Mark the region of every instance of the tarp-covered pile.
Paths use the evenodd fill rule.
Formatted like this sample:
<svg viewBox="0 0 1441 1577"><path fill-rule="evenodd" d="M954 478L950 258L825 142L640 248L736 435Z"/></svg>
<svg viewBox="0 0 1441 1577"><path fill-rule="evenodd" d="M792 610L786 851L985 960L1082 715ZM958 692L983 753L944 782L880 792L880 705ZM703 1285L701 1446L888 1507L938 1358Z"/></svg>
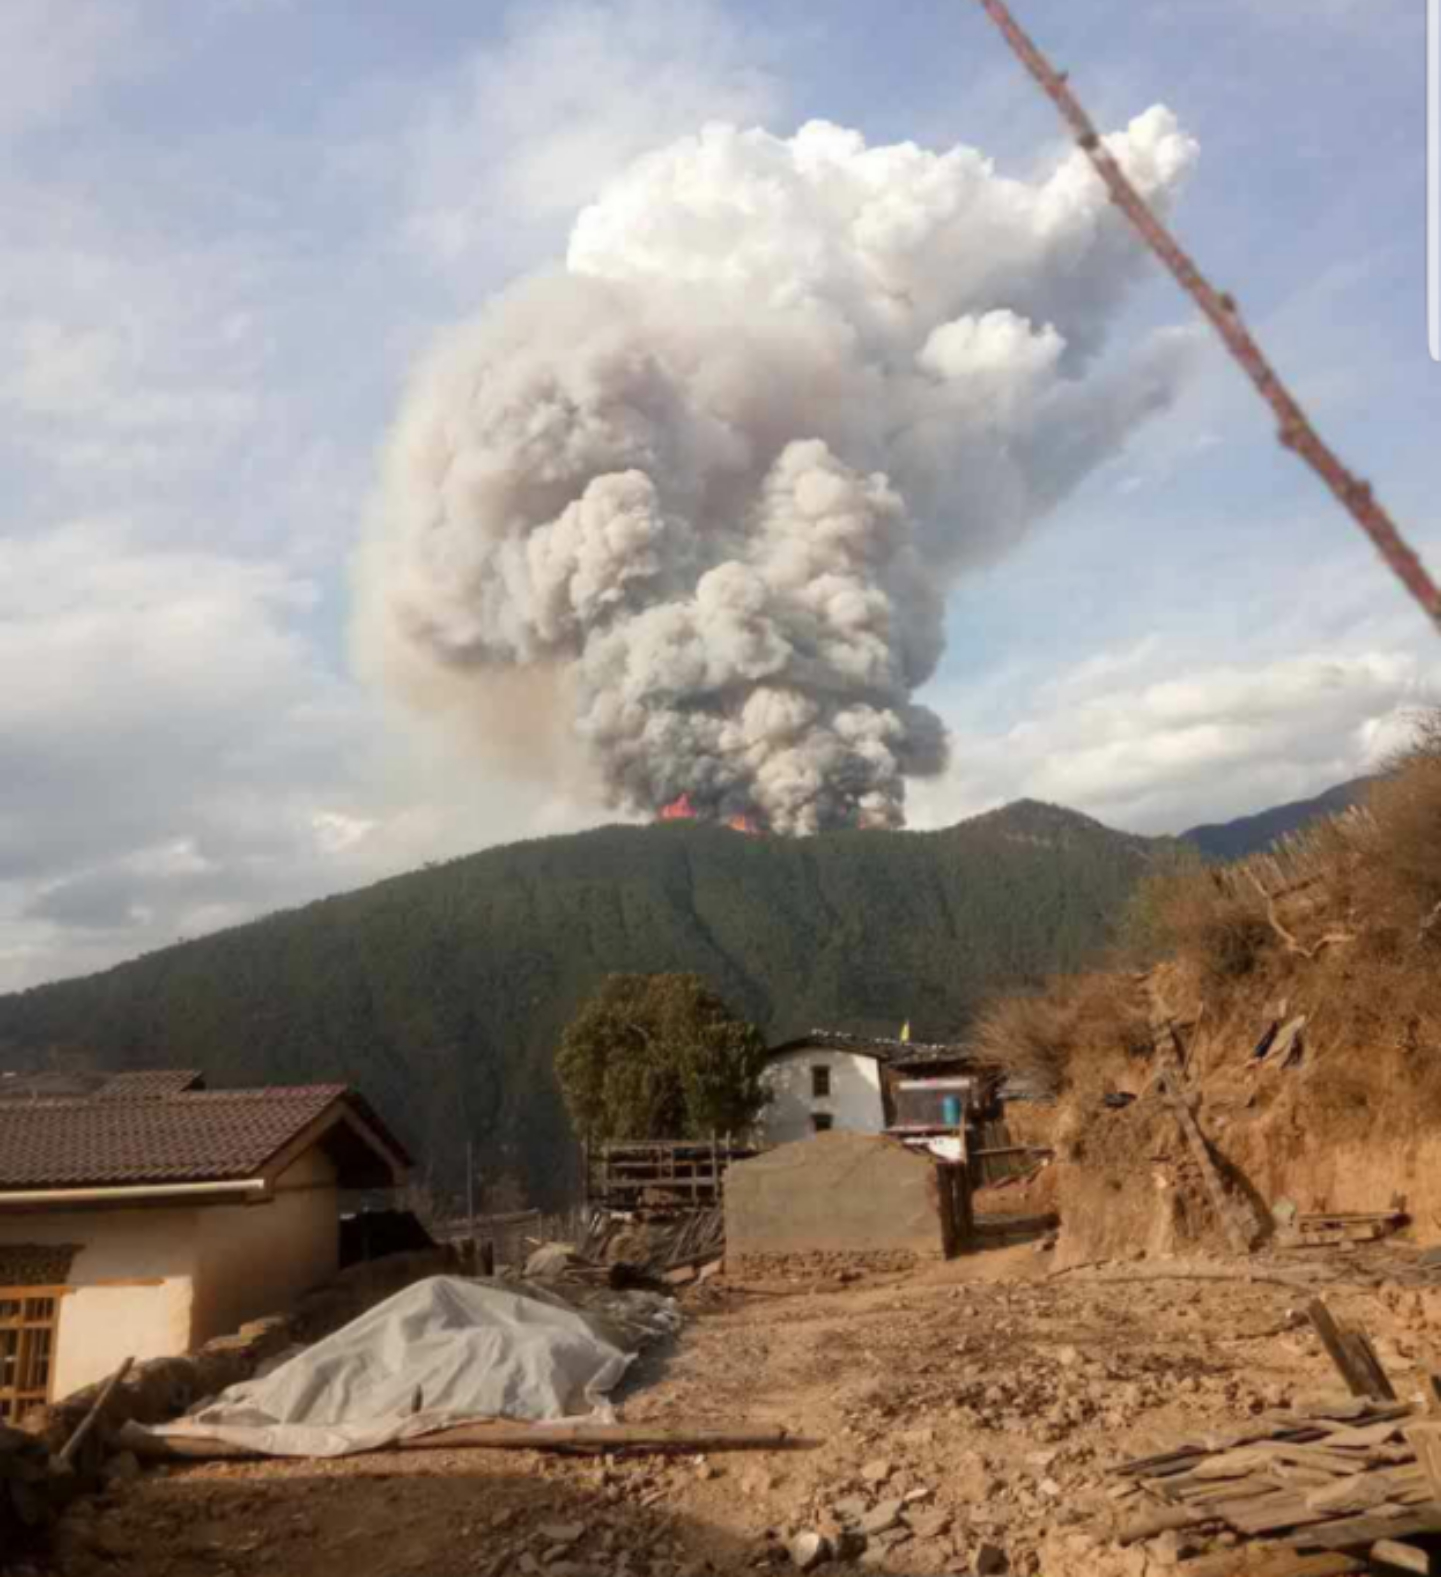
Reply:
<svg viewBox="0 0 1441 1577"><path fill-rule="evenodd" d="M154 1428L153 1434L223 1441L268 1455L328 1457L375 1449L396 1440L487 1419L542 1422L578 1416L610 1417L607 1396L621 1380L642 1341L674 1331L680 1320L669 1300L642 1293L625 1294L624 1320L574 1308L560 1297L535 1288L518 1289L484 1281L439 1276L414 1284L264 1376L236 1385L183 1419Z"/></svg>

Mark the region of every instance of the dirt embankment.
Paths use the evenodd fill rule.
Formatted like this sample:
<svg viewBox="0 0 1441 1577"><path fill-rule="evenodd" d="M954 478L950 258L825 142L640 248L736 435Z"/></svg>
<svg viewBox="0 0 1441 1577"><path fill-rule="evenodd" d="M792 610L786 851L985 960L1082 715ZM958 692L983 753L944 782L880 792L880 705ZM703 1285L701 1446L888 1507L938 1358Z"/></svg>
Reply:
<svg viewBox="0 0 1441 1577"><path fill-rule="evenodd" d="M1286 1201L1302 1214L1405 1210L1416 1242L1441 1240L1441 972L1335 948L1309 960L1277 949L1239 979L1218 979L1191 960L1161 966L1140 988L1150 992L1158 1020L1174 1023L1187 1098L1228 1190L1258 1223L1268 1224L1274 1207ZM1098 1055L1063 1099L1056 1119L1057 1185L1063 1221L1062 1254L1066 1263L1143 1253L1153 1255L1224 1246L1224 1236L1195 1157L1156 1085L1156 1059ZM1136 1096L1128 1106L1113 1104L1122 1093Z"/></svg>

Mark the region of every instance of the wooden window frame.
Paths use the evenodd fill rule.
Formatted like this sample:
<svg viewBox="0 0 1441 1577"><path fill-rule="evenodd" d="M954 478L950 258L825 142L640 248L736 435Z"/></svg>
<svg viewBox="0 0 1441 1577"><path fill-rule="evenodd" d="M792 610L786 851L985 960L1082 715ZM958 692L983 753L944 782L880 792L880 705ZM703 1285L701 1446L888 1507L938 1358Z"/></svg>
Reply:
<svg viewBox="0 0 1441 1577"><path fill-rule="evenodd" d="M812 1064L810 1068L813 1099L830 1099L832 1094L832 1068L827 1064Z"/></svg>
<svg viewBox="0 0 1441 1577"><path fill-rule="evenodd" d="M63 1298L73 1288L66 1286L20 1286L0 1286L0 1422L16 1426L33 1408L46 1406L52 1398L58 1353L58 1336Z"/></svg>

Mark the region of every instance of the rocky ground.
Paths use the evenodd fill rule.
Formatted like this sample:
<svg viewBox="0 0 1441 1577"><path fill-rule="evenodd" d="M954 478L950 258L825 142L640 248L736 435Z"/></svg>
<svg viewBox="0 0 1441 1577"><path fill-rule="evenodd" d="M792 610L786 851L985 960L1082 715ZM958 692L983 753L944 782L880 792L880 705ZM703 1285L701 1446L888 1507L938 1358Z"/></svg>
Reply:
<svg viewBox="0 0 1441 1577"><path fill-rule="evenodd" d="M759 1286L712 1280L688 1295L690 1321L674 1350L648 1358L623 1403L627 1419L698 1425L749 1421L782 1424L807 1438L807 1448L777 1453L606 1461L478 1451L375 1455L330 1462L213 1463L125 1476L66 1516L50 1569L75 1577L680 1577L769 1569L908 1574L1014 1572L1026 1577L1141 1577L1175 1563L1176 1536L1124 1552L1114 1546L1110 1463L1157 1448L1201 1424L1222 1423L1334 1387L1329 1366L1302 1313L1308 1294L1290 1285L1179 1278L1189 1266L1121 1267L1140 1281L1048 1273L1050 1256L1024 1244L925 1268L844 1278L825 1268ZM1405 1381L1441 1292L1344 1288L1326 1290L1336 1312L1366 1320L1397 1380Z"/></svg>

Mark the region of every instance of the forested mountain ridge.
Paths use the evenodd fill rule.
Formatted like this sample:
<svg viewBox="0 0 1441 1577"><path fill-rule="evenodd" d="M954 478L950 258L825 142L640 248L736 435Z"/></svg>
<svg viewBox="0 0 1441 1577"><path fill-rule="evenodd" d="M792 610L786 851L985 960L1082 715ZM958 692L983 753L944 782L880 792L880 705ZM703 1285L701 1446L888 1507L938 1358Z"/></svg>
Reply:
<svg viewBox="0 0 1441 1577"><path fill-rule="evenodd" d="M1339 784L1313 798L1288 803L1224 823L1197 826L1181 835L1184 840L1193 843L1210 859L1229 860L1254 852L1322 817L1339 813L1360 802L1376 778L1362 777Z"/></svg>
<svg viewBox="0 0 1441 1577"><path fill-rule="evenodd" d="M1073 812L1022 801L936 833L845 832L798 840L758 837L698 823L606 828L494 848L146 955L100 974L0 997L0 1066L24 1067L73 1055L107 1067L196 1066L216 1085L341 1079L357 1083L389 1116L443 1186L455 1185L469 1135L488 1177L512 1176L539 1202L557 1198L572 1175L575 1150L550 1067L562 1027L607 972L695 971L774 1039L815 1025L893 1033L906 1018L927 1038L958 1033L985 994L1086 963L1103 944L1131 886L1166 842L1118 833Z"/></svg>

